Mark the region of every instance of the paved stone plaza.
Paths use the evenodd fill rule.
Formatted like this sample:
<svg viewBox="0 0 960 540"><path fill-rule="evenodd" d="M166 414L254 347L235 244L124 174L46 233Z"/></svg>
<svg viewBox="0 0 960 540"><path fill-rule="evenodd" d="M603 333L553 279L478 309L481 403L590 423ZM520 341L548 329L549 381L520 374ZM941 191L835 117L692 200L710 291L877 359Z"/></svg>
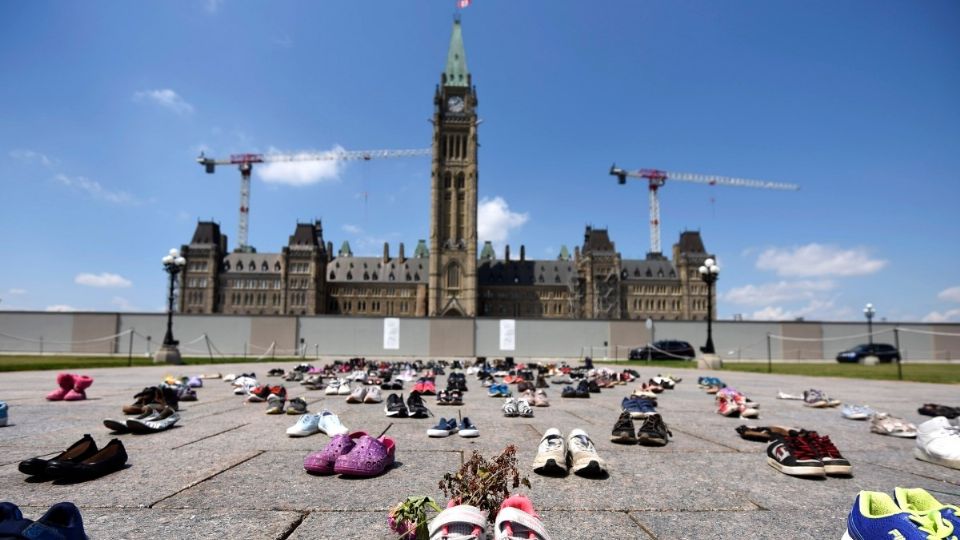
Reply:
<svg viewBox="0 0 960 540"><path fill-rule="evenodd" d="M868 423L844 420L837 409L808 409L799 402L775 400L777 389L796 394L813 385L838 399L867 404L920 423L916 408L926 401L958 405L958 386L675 370L685 381L660 396L660 409L675 438L666 448L615 445L607 439L629 385L603 391L589 399L561 399L556 384L549 390L551 408L537 408L535 419L504 418L500 412L501 399L494 399L470 376L463 411L482 430L479 439L428 439L424 432L441 416L456 415L456 408L436 406L432 396L425 399L434 419L386 419L382 405L350 405L321 391L304 391L298 383L287 383L290 398L303 394L314 412L328 407L351 429L378 434L393 422L388 434L397 441L397 465L379 478L367 479L310 476L302 469L303 456L326 445L326 435L290 439L284 432L297 417L264 415L266 404L244 404L222 380L209 380L199 392L200 401L181 405L182 421L173 430L153 435L120 435L130 456L129 468L84 484L29 483L16 467L20 460L38 455L53 456L88 432L103 446L111 437L101 420L124 417L119 408L144 386L159 384L165 374L257 371L261 381L280 382L264 376L270 367L292 368L292 361L260 364L89 370L95 381L85 402L46 402L42 397L55 387L55 371L0 374L0 398L10 405L10 426L0 429L0 498L19 504L28 518L36 519L53 503L68 500L80 506L90 538L337 538L391 538L386 525L386 509L407 496L425 494L443 500L437 484L445 472L454 471L473 449L490 456L510 443L517 444L522 470L533 482L529 494L553 538L840 538L848 510L859 489L891 491L896 486L924 487L946 502L960 502L960 472L919 461L912 457L913 441L870 434ZM744 422L715 414L712 397L696 388L698 375L716 375L761 404L761 418L751 424L801 426L828 434L854 465L854 477L811 480L785 476L766 465L765 444L743 441L733 429ZM610 468L609 479L543 478L529 470L541 435L548 427L586 429ZM637 369L648 378L658 371L641 366Z"/></svg>

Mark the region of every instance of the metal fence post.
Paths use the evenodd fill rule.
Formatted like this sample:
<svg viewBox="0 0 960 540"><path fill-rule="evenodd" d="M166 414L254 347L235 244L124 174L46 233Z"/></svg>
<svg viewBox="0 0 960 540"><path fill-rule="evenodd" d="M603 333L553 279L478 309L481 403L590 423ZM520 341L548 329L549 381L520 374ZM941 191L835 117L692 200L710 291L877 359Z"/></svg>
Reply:
<svg viewBox="0 0 960 540"><path fill-rule="evenodd" d="M898 352L897 367L898 375L898 379L902 381L903 380L902 371L902 354L900 350L899 332L897 326L893 329L895 341L895 346Z"/></svg>
<svg viewBox="0 0 960 540"><path fill-rule="evenodd" d="M771 342L771 338L770 333L766 333L767 349L767 361L768 373L772 373L772 357Z"/></svg>
<svg viewBox="0 0 960 540"><path fill-rule="evenodd" d="M128 359L128 367L132 367L132 357L133 341L135 329L131 329L129 332L129 336Z"/></svg>

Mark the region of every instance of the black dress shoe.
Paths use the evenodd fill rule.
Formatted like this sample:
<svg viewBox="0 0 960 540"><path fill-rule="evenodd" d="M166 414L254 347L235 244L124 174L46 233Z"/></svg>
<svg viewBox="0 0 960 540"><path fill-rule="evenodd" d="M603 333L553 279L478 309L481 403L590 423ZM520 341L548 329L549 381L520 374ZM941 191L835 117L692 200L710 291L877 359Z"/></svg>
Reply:
<svg viewBox="0 0 960 540"><path fill-rule="evenodd" d="M51 459L45 459L37 457L28 459L20 462L18 469L23 473L29 475L45 475L48 465L52 463L68 463L79 462L96 454L98 450L96 443L89 434L85 434L83 438L73 444L65 451L59 455Z"/></svg>
<svg viewBox="0 0 960 540"><path fill-rule="evenodd" d="M123 468L127 461L128 457L122 442L118 439L112 439L102 450L82 461L70 463L53 463L47 467L46 472L47 476L62 478L69 480L86 480L96 478Z"/></svg>

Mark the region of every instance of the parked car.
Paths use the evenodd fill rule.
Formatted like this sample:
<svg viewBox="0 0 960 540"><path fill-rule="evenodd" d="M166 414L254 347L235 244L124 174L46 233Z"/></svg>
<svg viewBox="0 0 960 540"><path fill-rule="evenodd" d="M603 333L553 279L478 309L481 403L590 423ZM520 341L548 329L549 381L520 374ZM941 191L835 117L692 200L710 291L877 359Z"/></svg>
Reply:
<svg viewBox="0 0 960 540"><path fill-rule="evenodd" d="M687 360L695 358L696 354L694 349L689 342L674 340L661 340L641 348L632 349L629 353L629 360L648 360L653 359L676 360L680 359Z"/></svg>
<svg viewBox="0 0 960 540"><path fill-rule="evenodd" d="M877 343L872 344L861 344L849 350L841 352L837 355L836 360L842 363L860 363L864 358L875 355L880 363L898 362L902 359L899 351L893 346L889 344Z"/></svg>

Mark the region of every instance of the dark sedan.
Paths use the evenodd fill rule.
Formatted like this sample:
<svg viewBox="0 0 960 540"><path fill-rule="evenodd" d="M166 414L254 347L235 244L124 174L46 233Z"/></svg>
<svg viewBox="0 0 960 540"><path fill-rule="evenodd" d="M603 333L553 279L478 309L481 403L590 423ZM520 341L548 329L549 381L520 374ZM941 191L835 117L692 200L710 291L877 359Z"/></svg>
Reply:
<svg viewBox="0 0 960 540"><path fill-rule="evenodd" d="M674 340L661 340L644 347L631 350L629 354L629 360L689 360L695 358L696 354L694 349L689 342Z"/></svg>
<svg viewBox="0 0 960 540"><path fill-rule="evenodd" d="M890 344L876 343L872 344L861 344L849 350L841 352L837 355L836 360L842 363L860 363L865 358L872 356L876 357L880 363L900 362L901 356L898 350Z"/></svg>

